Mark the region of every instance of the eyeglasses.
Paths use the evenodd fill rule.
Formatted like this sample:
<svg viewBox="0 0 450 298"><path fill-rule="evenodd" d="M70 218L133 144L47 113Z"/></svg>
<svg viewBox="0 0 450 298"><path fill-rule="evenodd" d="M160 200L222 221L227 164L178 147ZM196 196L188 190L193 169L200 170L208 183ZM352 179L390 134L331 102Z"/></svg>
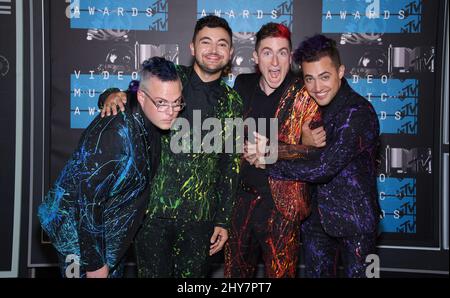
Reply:
<svg viewBox="0 0 450 298"><path fill-rule="evenodd" d="M185 106L186 104L183 102L182 102L178 104L170 104L165 100L160 100L160 102L156 102L149 94L142 89L140 89L141 92L148 97L155 106L158 112L165 112L169 111L169 108L172 108L172 111L177 112L181 111ZM183 100L183 97L181 96L178 100Z"/></svg>

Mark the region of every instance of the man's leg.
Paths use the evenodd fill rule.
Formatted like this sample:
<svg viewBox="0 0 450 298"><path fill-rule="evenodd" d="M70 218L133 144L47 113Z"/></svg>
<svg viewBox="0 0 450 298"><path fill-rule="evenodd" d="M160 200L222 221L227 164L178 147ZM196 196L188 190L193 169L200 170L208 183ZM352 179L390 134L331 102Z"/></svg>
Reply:
<svg viewBox="0 0 450 298"><path fill-rule="evenodd" d="M109 274L109 278L122 278L124 277L125 265L125 258L122 258L122 259L115 267L110 269Z"/></svg>
<svg viewBox="0 0 450 298"><path fill-rule="evenodd" d="M176 237L172 253L174 265L174 277L179 278L205 278L208 273L208 264L209 256L210 238L213 234L214 228L212 222L197 222L183 223L179 222L175 225L176 233Z"/></svg>
<svg viewBox="0 0 450 298"><path fill-rule="evenodd" d="M135 247L138 272L138 277L151 278L163 278L172 277L173 272L172 253L174 238L173 221L166 219L151 219L147 218L138 233L135 239Z"/></svg>
<svg viewBox="0 0 450 298"><path fill-rule="evenodd" d="M259 207L257 213L255 226L255 230L258 235L258 239L261 239L260 244L263 251L263 257L265 265L265 276L271 278L292 278L296 277L296 272L299 250L299 240L300 226L298 221L291 221L285 218L276 208L270 195L266 195Z"/></svg>
<svg viewBox="0 0 450 298"><path fill-rule="evenodd" d="M366 257L370 254L376 254L376 236L375 232L370 234L363 234L357 235L353 237L346 237L340 239L341 245L341 252L344 268L345 276L351 278L366 278L366 269L369 263L366 263Z"/></svg>
<svg viewBox="0 0 450 298"><path fill-rule="evenodd" d="M231 227L229 231L229 239L225 246L225 265L224 276L228 278L232 277L245 278L249 278L254 277L258 254L257 242L253 234L253 214L256 206L260 203L261 199L242 192L239 192L236 203L234 207L231 223Z"/></svg>
<svg viewBox="0 0 450 298"><path fill-rule="evenodd" d="M338 241L334 238L325 233L320 222L320 220L317 208L313 208L312 213L308 219L303 223L301 229L304 252L306 272L306 277L310 278L333 277L337 277L338 244Z"/></svg>

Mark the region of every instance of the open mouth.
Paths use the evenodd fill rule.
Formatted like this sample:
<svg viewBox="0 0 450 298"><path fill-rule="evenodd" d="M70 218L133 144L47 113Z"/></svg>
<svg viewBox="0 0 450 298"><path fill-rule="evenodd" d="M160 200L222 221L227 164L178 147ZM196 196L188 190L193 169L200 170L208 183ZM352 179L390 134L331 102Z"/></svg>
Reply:
<svg viewBox="0 0 450 298"><path fill-rule="evenodd" d="M317 99L325 99L328 93L328 91L323 91L325 92L315 93Z"/></svg>
<svg viewBox="0 0 450 298"><path fill-rule="evenodd" d="M209 61L215 62L219 62L222 58L221 56L217 55L206 55L205 58Z"/></svg>
<svg viewBox="0 0 450 298"><path fill-rule="evenodd" d="M269 70L269 74L272 79L276 79L280 77L281 71L279 70Z"/></svg>

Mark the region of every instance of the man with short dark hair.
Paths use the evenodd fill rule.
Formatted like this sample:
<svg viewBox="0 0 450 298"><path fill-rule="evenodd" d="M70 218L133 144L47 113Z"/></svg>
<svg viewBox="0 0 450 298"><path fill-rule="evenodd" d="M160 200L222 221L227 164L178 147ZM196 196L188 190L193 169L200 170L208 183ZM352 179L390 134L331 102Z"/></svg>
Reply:
<svg viewBox="0 0 450 298"><path fill-rule="evenodd" d="M68 273L82 277L120 277L123 257L142 222L145 210L151 177L155 170L156 165L152 163L152 159L159 160L160 130L168 130L184 106L182 99L182 86L174 64L162 58L154 57L144 62L140 74L141 82L133 106L128 110L110 118L96 117L83 133L77 149L65 166L54 184L39 207L38 215L43 229L48 235L60 258L62 273L64 277L70 277ZM75 265L79 265L78 270L71 268Z"/></svg>
<svg viewBox="0 0 450 298"><path fill-rule="evenodd" d="M227 240L231 210L235 195L237 175L239 171L239 157L237 153L223 153L175 153L170 149L171 138L177 132L173 131L162 136L161 158L159 167L152 186L147 209L147 216L141 229L136 238L136 249L138 273L139 277L206 277L208 270L208 256L219 252ZM190 67L177 66L183 85L183 95L187 107L180 115L191 125L187 136L191 141L194 134L194 111L201 111L202 119L211 117L220 119L223 129L225 118L237 118L242 116L242 102L238 94L222 80L222 72L229 62L233 52L232 41L232 32L225 19L215 16L207 16L197 20L190 48L195 63ZM110 113L110 104L115 109L116 102L122 106L122 101L114 99L126 95L116 92L112 94L103 94L102 99L108 96L105 103L106 109L101 113ZM222 130L221 139L225 136Z"/></svg>

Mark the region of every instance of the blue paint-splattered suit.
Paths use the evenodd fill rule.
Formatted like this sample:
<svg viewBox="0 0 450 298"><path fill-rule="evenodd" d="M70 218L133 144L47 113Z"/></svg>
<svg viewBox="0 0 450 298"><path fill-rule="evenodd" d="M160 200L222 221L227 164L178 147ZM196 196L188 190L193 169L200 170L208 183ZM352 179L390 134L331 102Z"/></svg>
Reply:
<svg viewBox="0 0 450 298"><path fill-rule="evenodd" d="M145 117L140 107L135 107L133 112L120 113L114 117L102 118L98 115L83 133L77 148L39 207L38 215L43 229L47 233L63 262L68 255L74 254L80 258L81 272L97 270L107 263L112 276L142 221L148 199L148 184L150 177L150 166L149 150L151 143L159 141L155 136L149 142L149 130L154 131L151 124Z"/></svg>
<svg viewBox="0 0 450 298"><path fill-rule="evenodd" d="M379 219L379 207L377 198L376 175L376 159L379 136L379 125L377 116L371 104L351 88L343 78L341 86L335 97L328 106L321 108L324 125L327 135L327 146L318 154L318 158L312 158L308 160L300 159L292 161L280 161L268 168L270 176L280 179L293 179L314 183L316 187L312 194L313 206L312 215L304 223L302 229L307 275L311 277L328 276L335 276L335 259L338 246L341 246L341 251L347 276L365 276L365 259L366 255L374 252L376 232Z"/></svg>

